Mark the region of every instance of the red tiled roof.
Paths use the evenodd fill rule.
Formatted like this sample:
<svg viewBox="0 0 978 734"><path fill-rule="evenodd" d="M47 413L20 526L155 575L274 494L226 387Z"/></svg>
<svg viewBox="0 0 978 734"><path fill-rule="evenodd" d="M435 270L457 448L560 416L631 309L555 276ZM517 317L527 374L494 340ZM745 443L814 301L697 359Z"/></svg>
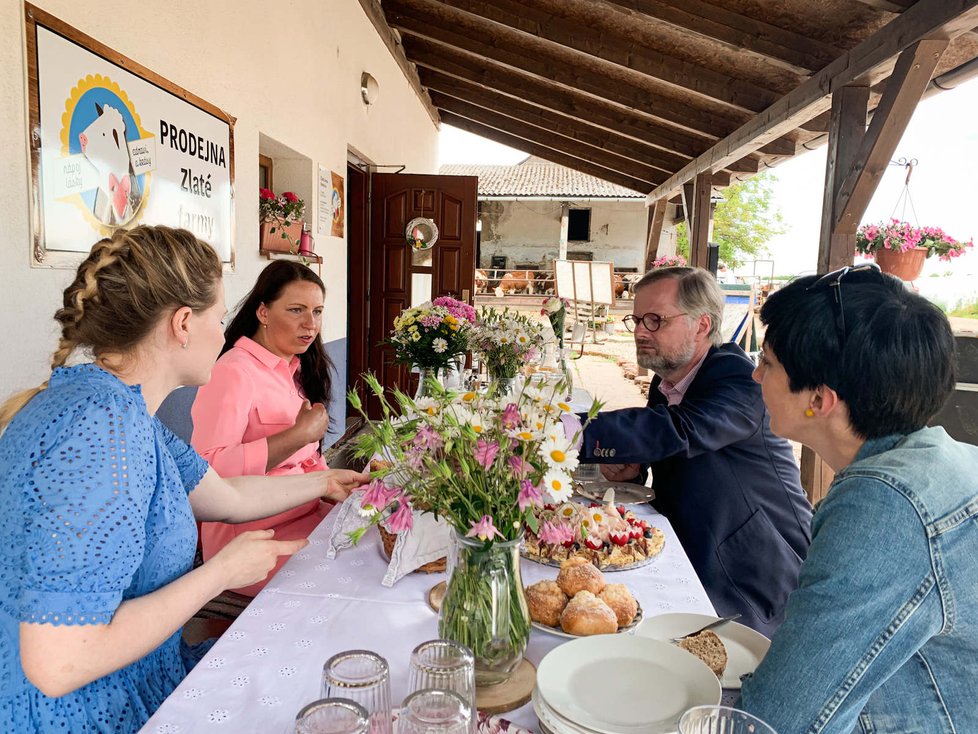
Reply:
<svg viewBox="0 0 978 734"><path fill-rule="evenodd" d="M509 165L446 164L440 167L439 173L443 175L474 175L479 177L478 196L508 197L550 196L573 198L627 198L644 199L644 194L607 182L595 177L544 160L533 155L518 164Z"/></svg>

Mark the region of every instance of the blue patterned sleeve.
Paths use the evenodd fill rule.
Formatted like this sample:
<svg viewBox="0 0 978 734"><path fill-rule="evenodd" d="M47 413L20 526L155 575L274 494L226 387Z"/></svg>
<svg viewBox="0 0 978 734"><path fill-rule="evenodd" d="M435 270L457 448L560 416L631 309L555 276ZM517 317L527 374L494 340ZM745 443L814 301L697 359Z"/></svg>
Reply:
<svg viewBox="0 0 978 734"><path fill-rule="evenodd" d="M208 463L200 456L198 452L178 437L156 418L156 426L162 437L164 444L174 460L179 471L181 479L185 489L188 494L199 484L209 467Z"/></svg>
<svg viewBox="0 0 978 734"><path fill-rule="evenodd" d="M113 396L90 396L47 419L38 428L39 441L22 494L25 509L24 568L20 598L20 620L54 624L102 624L110 621L144 556L147 511L157 486L157 459L151 421L142 407Z"/></svg>

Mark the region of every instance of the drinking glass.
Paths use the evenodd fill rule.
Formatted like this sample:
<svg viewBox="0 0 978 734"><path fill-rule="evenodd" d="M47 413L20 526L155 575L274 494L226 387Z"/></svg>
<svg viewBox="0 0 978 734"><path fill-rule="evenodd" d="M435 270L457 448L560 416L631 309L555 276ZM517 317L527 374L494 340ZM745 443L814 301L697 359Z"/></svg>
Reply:
<svg viewBox="0 0 978 734"><path fill-rule="evenodd" d="M398 734L470 734L473 718L473 709L454 691L431 689L424 689L412 693L403 701L398 720Z"/></svg>
<svg viewBox="0 0 978 734"><path fill-rule="evenodd" d="M323 669L322 692L324 698L335 697L350 699L361 705L368 712L371 734L392 734L389 666L385 659L373 652L365 650L351 650L334 655L326 661Z"/></svg>
<svg viewBox="0 0 978 734"><path fill-rule="evenodd" d="M367 734L369 730L368 712L361 706L352 700L337 698L319 700L306 705L296 716L294 732L298 734Z"/></svg>
<svg viewBox="0 0 978 734"><path fill-rule="evenodd" d="M778 734L775 730L763 721L743 711L733 708L722 706L705 705L692 708L685 712L680 719L678 726L679 734Z"/></svg>
<svg viewBox="0 0 978 734"><path fill-rule="evenodd" d="M413 692L429 689L436 689L453 691L463 699L471 710L475 712L475 690L474 657L472 651L464 645L455 641L443 639L437 639L422 643L413 650L410 660L409 681L409 691ZM476 717L474 713L472 717L473 731Z"/></svg>

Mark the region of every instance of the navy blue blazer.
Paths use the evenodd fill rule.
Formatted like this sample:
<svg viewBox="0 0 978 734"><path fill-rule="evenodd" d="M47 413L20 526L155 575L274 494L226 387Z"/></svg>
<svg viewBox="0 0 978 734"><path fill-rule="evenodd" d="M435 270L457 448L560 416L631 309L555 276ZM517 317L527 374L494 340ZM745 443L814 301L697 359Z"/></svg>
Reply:
<svg viewBox="0 0 978 734"><path fill-rule="evenodd" d="M652 470L655 497L651 504L669 520L719 615L743 614L741 622L770 637L782 620L788 595L797 587L800 567L811 541L811 506L800 485L799 471L788 442L771 434L768 414L763 404L760 387L751 378L753 363L737 345L712 347L679 405L670 407L657 387L662 378L656 377L650 388L648 407L602 412L584 431L581 459L598 463L638 463ZM636 481L644 481L644 471Z"/></svg>

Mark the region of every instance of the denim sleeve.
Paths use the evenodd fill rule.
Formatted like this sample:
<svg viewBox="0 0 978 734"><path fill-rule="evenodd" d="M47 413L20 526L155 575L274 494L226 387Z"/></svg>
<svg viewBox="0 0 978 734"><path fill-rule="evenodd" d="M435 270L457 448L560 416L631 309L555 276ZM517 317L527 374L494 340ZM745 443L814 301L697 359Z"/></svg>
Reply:
<svg viewBox="0 0 978 734"><path fill-rule="evenodd" d="M739 706L766 721L777 731L798 734L851 734L868 699L942 625L941 605L932 568L926 530L914 506L903 495L879 479L852 476L837 482L814 516L812 545L801 572L800 586L789 598L785 621L775 635L769 652L750 680L744 682Z"/></svg>
<svg viewBox="0 0 978 734"><path fill-rule="evenodd" d="M745 369L725 374L708 385L697 385L697 392L690 391L679 405L669 407L662 405L602 412L585 430L582 457L592 461L597 447L614 448L613 458L604 458L618 463L637 463L646 465L673 456L693 457L718 450L748 438L758 431L763 421L764 409L759 387Z"/></svg>

